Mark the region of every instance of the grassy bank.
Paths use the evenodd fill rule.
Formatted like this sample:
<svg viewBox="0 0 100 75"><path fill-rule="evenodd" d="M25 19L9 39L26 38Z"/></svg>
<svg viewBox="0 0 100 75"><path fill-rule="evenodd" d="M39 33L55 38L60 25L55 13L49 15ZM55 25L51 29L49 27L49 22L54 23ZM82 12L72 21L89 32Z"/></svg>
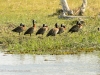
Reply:
<svg viewBox="0 0 100 75"><path fill-rule="evenodd" d="M50 17L47 16L50 15L51 15L56 12L57 9L61 9L61 6L59 0L37 0L37 3L36 0L15 0L1 0L0 5L0 36L0 42L4 44L2 47L5 51L5 48L7 48L7 52L10 53L23 53L42 54L75 54L81 52L91 52L95 50L100 50L100 32L97 31L97 28L100 27L100 20L97 16L97 15L100 11L100 4L99 6L100 1L98 0L90 0L88 3L88 5L86 11L84 15L87 16L91 16L94 18L84 19L86 23L87 24L83 25L83 29L76 33L70 34L72 33L67 33L68 31L75 23L72 23L72 22L77 19L65 20L67 19L60 19L59 20L58 15ZM27 35L25 36L23 35L24 31L19 37L18 33L11 32L12 29L17 26L21 23L23 23L26 25L26 29L31 26L32 26L32 19L34 19L38 22L36 23L37 29L44 23L48 25L50 30L52 28L53 28L55 23L57 22L60 25L62 23L66 26L66 30L63 34L55 36L56 37L46 37L46 35L48 31L43 35L43 37L40 35L41 36L36 36L35 34L36 32L33 33L31 38ZM70 6L71 9L76 9L81 5L81 1L77 2L74 0L72 0L70 3L70 0L68 0L68 2ZM42 37L42 38L38 38L38 37ZM95 1L95 5L94 3Z"/></svg>

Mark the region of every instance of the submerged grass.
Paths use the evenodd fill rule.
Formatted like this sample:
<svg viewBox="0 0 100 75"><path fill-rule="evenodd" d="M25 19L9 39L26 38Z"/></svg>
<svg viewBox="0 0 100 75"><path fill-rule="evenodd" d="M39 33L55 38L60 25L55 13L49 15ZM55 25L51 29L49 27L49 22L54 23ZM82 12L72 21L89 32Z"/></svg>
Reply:
<svg viewBox="0 0 100 75"><path fill-rule="evenodd" d="M0 10L0 43L3 44L2 48L3 48L5 52L5 48L7 48L7 53L18 53L25 54L23 53L40 54L52 54L50 55L57 54L76 54L82 52L91 52L95 50L100 50L100 32L97 31L97 28L100 27L100 18L97 17L97 16L100 11L100 4L99 6L100 1L98 0L89 0L88 5L86 11L84 15L88 16L92 16L94 18L88 18L84 19L86 23L83 25L83 29L76 33L70 34L72 33L68 33L68 31L72 25L74 25L73 21L77 20L77 18L75 19L67 19L69 20L63 19L59 19L58 16L59 15L48 17L48 15L51 15L56 12L57 9L61 9L60 1L58 0L19 0L1 0L0 5L1 9ZM48 31L42 36L41 35L36 36L35 34L36 32L33 33L31 37L27 35L25 36L23 35L24 31L19 37L18 33L11 32L12 29L17 26L21 23L23 23L26 25L26 29L31 26L32 26L32 19L33 19L37 20L36 27L37 25L37 29L44 23L48 25L50 30L52 28L53 28L55 23L57 22L59 24L63 23L66 27L66 31L63 34L55 36L56 37L46 37L46 35ZM81 5L81 1L78 2L80 3L75 2L75 0L69 1L71 0L68 0L68 4L69 3L71 9L76 9ZM94 1L95 3L95 4L93 3Z"/></svg>

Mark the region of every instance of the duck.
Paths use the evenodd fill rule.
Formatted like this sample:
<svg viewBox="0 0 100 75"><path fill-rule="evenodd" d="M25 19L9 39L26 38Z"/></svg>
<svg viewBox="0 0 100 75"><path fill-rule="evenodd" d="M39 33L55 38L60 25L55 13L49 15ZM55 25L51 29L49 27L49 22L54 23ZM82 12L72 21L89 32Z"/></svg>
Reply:
<svg viewBox="0 0 100 75"><path fill-rule="evenodd" d="M29 34L30 34L30 38L31 36L31 35L34 31L36 27L35 22L35 20L31 21L33 22L33 26L27 29L25 33L24 34L24 35Z"/></svg>
<svg viewBox="0 0 100 75"><path fill-rule="evenodd" d="M54 36L58 33L59 29L57 22L55 25L55 28L53 28L48 32L46 36L48 37L49 36Z"/></svg>
<svg viewBox="0 0 100 75"><path fill-rule="evenodd" d="M74 33L72 32L78 32L81 28L82 30L82 25L80 21L77 21L76 25L75 25L70 28L68 32Z"/></svg>
<svg viewBox="0 0 100 75"><path fill-rule="evenodd" d="M64 32L66 28L65 27L62 23L60 28L59 26L59 30L57 34L60 34Z"/></svg>
<svg viewBox="0 0 100 75"><path fill-rule="evenodd" d="M43 25L36 33L36 35L41 34L43 35L48 29L48 25L47 27L44 23Z"/></svg>
<svg viewBox="0 0 100 75"><path fill-rule="evenodd" d="M25 25L21 23L19 24L21 25L17 27L12 30L14 32L20 33L18 34L21 35L19 34L25 30Z"/></svg>

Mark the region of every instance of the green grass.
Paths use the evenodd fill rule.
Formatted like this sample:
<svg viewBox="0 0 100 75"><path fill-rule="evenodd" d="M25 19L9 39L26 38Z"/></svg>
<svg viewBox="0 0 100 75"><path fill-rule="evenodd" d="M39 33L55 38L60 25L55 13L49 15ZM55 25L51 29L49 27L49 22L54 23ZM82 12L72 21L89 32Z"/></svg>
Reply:
<svg viewBox="0 0 100 75"><path fill-rule="evenodd" d="M100 11L100 4L99 6L100 0L90 0L88 1L88 5L85 13L83 14L86 16L92 16L93 18L84 19L86 23L87 24L83 25L83 29L76 33L70 34L72 33L67 33L71 26L75 24L74 23L71 23L78 18L68 20L64 19L60 19L59 20L58 15L50 17L47 16L50 15L51 15L56 12L57 9L61 9L60 0L16 0L1 0L0 3L0 42L4 44L2 47L5 51L5 47L7 49L7 53L21 53L42 54L76 54L82 52L91 52L95 50L100 50L100 32L97 31L97 28L100 27L100 20L97 16ZM42 36L36 36L35 34L36 32L33 33L31 38L28 35L24 36L22 32L20 37L18 34L11 31L14 27L18 26L20 23L24 23L26 25L26 29L31 26L32 26L32 20L34 19L38 22L36 23L37 29L44 23L48 25L50 30L52 28L53 28L55 23L57 22L60 25L62 23L66 26L66 30L63 34L55 36L56 37L46 37L46 35L48 31L43 35L43 38L37 38ZM68 0L69 5L71 9L75 10L76 9L81 5L82 1L76 2L76 0L71 0L73 1Z"/></svg>

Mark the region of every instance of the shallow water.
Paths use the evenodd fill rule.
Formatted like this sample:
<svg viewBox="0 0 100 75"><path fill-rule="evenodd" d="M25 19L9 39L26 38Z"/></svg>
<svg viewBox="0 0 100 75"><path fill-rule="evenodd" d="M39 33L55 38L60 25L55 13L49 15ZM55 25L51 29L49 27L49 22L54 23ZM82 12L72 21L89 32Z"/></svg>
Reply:
<svg viewBox="0 0 100 75"><path fill-rule="evenodd" d="M94 53L83 54L77 55L27 55L29 54L22 55L12 54L8 54L0 53L0 75L100 75L100 56L98 56L100 53L98 55L98 52L94 52Z"/></svg>

